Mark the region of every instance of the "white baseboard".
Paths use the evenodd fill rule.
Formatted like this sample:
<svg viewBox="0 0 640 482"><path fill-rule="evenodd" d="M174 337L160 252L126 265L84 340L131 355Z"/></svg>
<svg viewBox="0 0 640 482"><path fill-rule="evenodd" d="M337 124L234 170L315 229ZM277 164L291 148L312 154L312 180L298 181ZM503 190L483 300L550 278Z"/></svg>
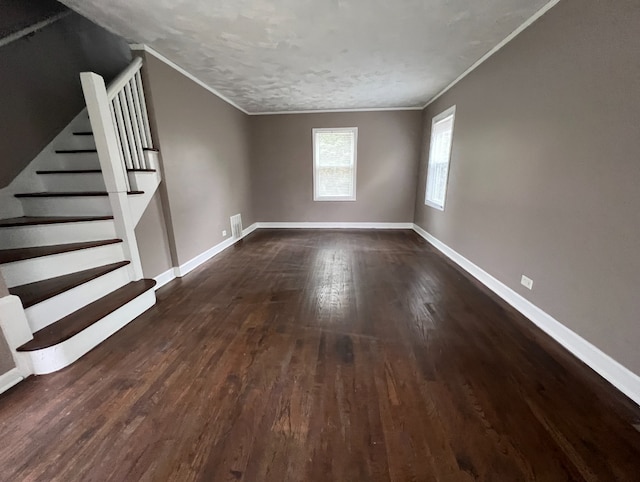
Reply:
<svg viewBox="0 0 640 482"><path fill-rule="evenodd" d="M256 228L287 229L413 229L413 223L389 223L367 222L258 222Z"/></svg>
<svg viewBox="0 0 640 482"><path fill-rule="evenodd" d="M545 312L479 267L443 243L414 223L413 228L415 232L503 299L564 347L608 381L615 387L640 406L640 377L625 367Z"/></svg>
<svg viewBox="0 0 640 482"><path fill-rule="evenodd" d="M170 269L162 273L154 278L156 284L154 288L156 291L176 278L176 274L175 269L177 268L170 268Z"/></svg>
<svg viewBox="0 0 640 482"><path fill-rule="evenodd" d="M174 267L173 270L176 277L182 277L184 276L199 266L234 244L238 241L257 229L258 227L257 223L255 223L243 230L241 238L235 239L231 237L216 245L185 263L178 267Z"/></svg>
<svg viewBox="0 0 640 482"><path fill-rule="evenodd" d="M245 229L243 229L242 235L242 239L243 238L247 236L253 232L259 227L259 223L253 223L253 224L249 226Z"/></svg>
<svg viewBox="0 0 640 482"><path fill-rule="evenodd" d="M4 374L0 376L0 394L8 390L24 379L20 372L17 368L13 368Z"/></svg>
<svg viewBox="0 0 640 482"><path fill-rule="evenodd" d="M256 222L243 230L242 239L257 229L368 229L413 229L413 223L384 223L362 222ZM229 238L224 241L204 252L178 267L174 267L171 274L169 270L155 278L159 285L156 289L170 281L176 277L182 277L226 249L234 244L238 239ZM165 281L162 285L160 281Z"/></svg>

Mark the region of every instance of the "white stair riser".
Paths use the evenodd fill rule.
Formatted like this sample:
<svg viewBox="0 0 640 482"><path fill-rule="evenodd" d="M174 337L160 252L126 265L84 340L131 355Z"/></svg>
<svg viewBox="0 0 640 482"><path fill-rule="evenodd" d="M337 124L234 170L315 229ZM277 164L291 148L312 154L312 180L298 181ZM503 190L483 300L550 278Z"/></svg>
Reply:
<svg viewBox="0 0 640 482"><path fill-rule="evenodd" d="M62 140L56 143L55 149L62 150L67 150L76 149L80 150L91 149L96 149L94 137L90 135L89 136L81 135L68 135ZM90 132L92 128L88 127L89 128L82 128L74 129L74 132Z"/></svg>
<svg viewBox="0 0 640 482"><path fill-rule="evenodd" d="M22 203L25 216L96 216L111 215L112 212L108 196L70 196L66 197L20 198Z"/></svg>
<svg viewBox="0 0 640 482"><path fill-rule="evenodd" d="M107 191L102 173L93 173L73 174L69 174L44 174L40 176L46 191L57 192L97 191Z"/></svg>
<svg viewBox="0 0 640 482"><path fill-rule="evenodd" d="M59 168L67 170L77 170L100 169L99 159L97 153L66 153L62 154L58 153L55 156L55 163Z"/></svg>
<svg viewBox="0 0 640 482"><path fill-rule="evenodd" d="M88 132L92 131L92 129L88 114L84 108L84 111L75 118L73 122L73 127L69 132Z"/></svg>
<svg viewBox="0 0 640 482"><path fill-rule="evenodd" d="M0 267L3 276L8 287L12 287L43 280L109 264L125 260L122 244L118 243L103 246L29 259L5 264Z"/></svg>
<svg viewBox="0 0 640 482"><path fill-rule="evenodd" d="M31 352L24 352L25 356L29 357L35 374L45 374L54 372L68 366L139 316L155 304L155 291L151 289L136 298L66 341L51 347Z"/></svg>
<svg viewBox="0 0 640 482"><path fill-rule="evenodd" d="M117 238L113 220L94 221L36 225L5 228L0 229L0 245L5 249L61 244L109 239Z"/></svg>
<svg viewBox="0 0 640 482"><path fill-rule="evenodd" d="M63 317L75 311L123 286L131 281L128 265L76 287L28 308L25 311L29 324L33 332L40 330Z"/></svg>

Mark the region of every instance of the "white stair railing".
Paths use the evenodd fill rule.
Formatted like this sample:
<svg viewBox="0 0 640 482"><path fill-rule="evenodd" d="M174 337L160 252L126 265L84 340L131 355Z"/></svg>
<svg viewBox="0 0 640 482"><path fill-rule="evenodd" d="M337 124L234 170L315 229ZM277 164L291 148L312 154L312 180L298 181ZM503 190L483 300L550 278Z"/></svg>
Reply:
<svg viewBox="0 0 640 482"><path fill-rule="evenodd" d="M140 70L142 66L142 58L136 58L122 73L117 76L107 88L107 97L109 101L114 123L116 127L116 131L126 168L130 170L152 169L156 166L150 165L150 158L144 153L153 149L153 145Z"/></svg>
<svg viewBox="0 0 640 482"><path fill-rule="evenodd" d="M113 213L117 234L124 241L127 257L131 262L133 279L137 280L143 277L137 242L135 235L135 226L127 196L131 188L128 171L153 169L152 156L147 154L154 150L140 71L143 59L137 58L106 88L103 77L92 72L83 72L80 76L101 168Z"/></svg>

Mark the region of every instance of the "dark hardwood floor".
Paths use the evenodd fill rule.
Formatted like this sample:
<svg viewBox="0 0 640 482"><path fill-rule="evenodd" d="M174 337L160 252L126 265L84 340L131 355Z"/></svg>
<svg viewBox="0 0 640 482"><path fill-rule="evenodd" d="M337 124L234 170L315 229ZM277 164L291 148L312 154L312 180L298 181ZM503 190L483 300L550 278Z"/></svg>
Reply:
<svg viewBox="0 0 640 482"><path fill-rule="evenodd" d="M487 294L412 232L298 231L258 231L186 277L158 290L159 304L70 367L55 374L28 379L0 397L0 479L10 481L32 480L321 481L468 481L473 480L512 481L631 481L640 479L640 433L631 425L640 421L640 409L519 315Z"/></svg>

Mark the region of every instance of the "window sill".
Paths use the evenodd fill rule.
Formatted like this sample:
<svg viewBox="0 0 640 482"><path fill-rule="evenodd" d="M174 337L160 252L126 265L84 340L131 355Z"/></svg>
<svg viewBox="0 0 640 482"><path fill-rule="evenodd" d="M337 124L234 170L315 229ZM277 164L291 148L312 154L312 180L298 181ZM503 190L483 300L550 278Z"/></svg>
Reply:
<svg viewBox="0 0 640 482"><path fill-rule="evenodd" d="M444 212L444 206L445 205L441 206L429 201L425 201L425 205L430 207Z"/></svg>
<svg viewBox="0 0 640 482"><path fill-rule="evenodd" d="M316 202L355 202L357 198L353 197L324 197L316 198L314 197L313 201Z"/></svg>

